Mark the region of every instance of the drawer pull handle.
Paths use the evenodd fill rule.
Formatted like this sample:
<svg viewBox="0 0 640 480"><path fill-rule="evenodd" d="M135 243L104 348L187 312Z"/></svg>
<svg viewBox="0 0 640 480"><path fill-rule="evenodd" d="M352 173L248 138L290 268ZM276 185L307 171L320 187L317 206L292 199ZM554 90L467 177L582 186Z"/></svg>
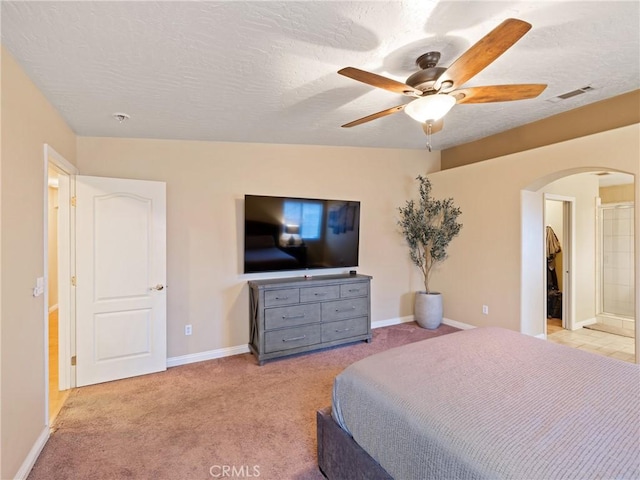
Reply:
<svg viewBox="0 0 640 480"><path fill-rule="evenodd" d="M290 338L288 339L283 339L283 342L287 342L301 340L306 338L306 335L302 335L302 336Z"/></svg>
<svg viewBox="0 0 640 480"><path fill-rule="evenodd" d="M357 308L354 306L351 307L346 309L335 309L335 312L338 313L347 312L355 310Z"/></svg>
<svg viewBox="0 0 640 480"><path fill-rule="evenodd" d="M346 328L342 329L337 329L336 328L335 333L338 333L347 332L351 330L351 328Z"/></svg>
<svg viewBox="0 0 640 480"><path fill-rule="evenodd" d="M289 297L287 296L283 296L285 297L275 297L275 300L288 300Z"/></svg>
<svg viewBox="0 0 640 480"><path fill-rule="evenodd" d="M349 289L348 292L352 293L357 292L361 291L359 290L361 289Z"/></svg>
<svg viewBox="0 0 640 480"><path fill-rule="evenodd" d="M304 318L305 316L305 314L300 314L298 315L286 316L282 316L282 319L287 320L291 319Z"/></svg>
<svg viewBox="0 0 640 480"><path fill-rule="evenodd" d="M326 292L323 292L319 293L314 293L315 296L326 296L327 294Z"/></svg>

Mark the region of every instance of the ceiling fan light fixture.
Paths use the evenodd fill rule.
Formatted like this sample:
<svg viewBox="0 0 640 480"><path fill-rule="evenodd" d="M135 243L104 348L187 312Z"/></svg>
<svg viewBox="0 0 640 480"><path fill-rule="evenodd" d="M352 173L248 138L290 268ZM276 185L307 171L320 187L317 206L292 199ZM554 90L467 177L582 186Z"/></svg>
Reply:
<svg viewBox="0 0 640 480"><path fill-rule="evenodd" d="M429 120L436 121L443 117L456 104L456 99L450 95L442 94L435 94L419 98L407 104L404 110L410 117L419 122L424 123Z"/></svg>

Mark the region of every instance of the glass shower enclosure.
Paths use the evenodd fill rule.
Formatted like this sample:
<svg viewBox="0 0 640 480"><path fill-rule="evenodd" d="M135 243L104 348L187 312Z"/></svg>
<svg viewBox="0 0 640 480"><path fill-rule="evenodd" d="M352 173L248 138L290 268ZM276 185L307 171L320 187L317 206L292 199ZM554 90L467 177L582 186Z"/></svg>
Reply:
<svg viewBox="0 0 640 480"><path fill-rule="evenodd" d="M635 312L634 291L635 276L634 267L634 206L632 202L612 204L604 204L599 207L600 253L600 268L599 309L598 322L627 329L633 330Z"/></svg>

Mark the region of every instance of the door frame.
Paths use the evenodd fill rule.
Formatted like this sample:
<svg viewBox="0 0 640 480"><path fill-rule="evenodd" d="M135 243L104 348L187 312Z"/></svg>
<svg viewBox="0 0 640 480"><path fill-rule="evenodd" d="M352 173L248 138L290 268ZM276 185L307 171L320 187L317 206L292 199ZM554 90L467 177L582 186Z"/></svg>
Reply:
<svg viewBox="0 0 640 480"><path fill-rule="evenodd" d="M546 200L562 202L563 243L562 247L563 251L562 294L563 292L562 309L563 316L562 321L563 328L573 331L575 320L575 291L574 287L575 283L573 266L575 262L574 254L575 250L575 197L572 197L548 193L544 193L543 197L544 201L543 216L543 233L547 224L546 211ZM547 275L548 269L545 260L544 265L545 270L544 279L545 283L544 286L545 298L543 303L544 307L544 333L546 338L547 332L547 302L546 295ZM545 246L543 251L546 252L546 235L543 239Z"/></svg>
<svg viewBox="0 0 640 480"><path fill-rule="evenodd" d="M75 243L72 238L75 230L75 216L70 202L75 193L75 187L74 176L78 173L78 169L48 144L44 144L43 184L44 194L43 216L44 272L45 283L43 316L44 320L45 397L45 416L47 425L49 425L49 349L48 340L49 332L48 323L49 311L48 304L49 264L48 241L48 210L49 206L48 193L48 167L52 166L61 173L64 178L58 197L58 301L59 315L58 319L59 379L59 389L64 390L75 387L75 368L71 364L71 358L75 349L73 338L75 319L75 307L74 290L71 286L71 278L75 273Z"/></svg>

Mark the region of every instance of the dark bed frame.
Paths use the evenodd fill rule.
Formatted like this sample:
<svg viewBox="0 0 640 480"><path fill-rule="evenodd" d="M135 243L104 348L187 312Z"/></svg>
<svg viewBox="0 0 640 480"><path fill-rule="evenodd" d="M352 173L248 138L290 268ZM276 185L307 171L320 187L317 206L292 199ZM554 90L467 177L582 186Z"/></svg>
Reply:
<svg viewBox="0 0 640 480"><path fill-rule="evenodd" d="M391 476L334 421L331 415L331 406L317 411L317 443L318 465L324 476L330 480L394 480Z"/></svg>

